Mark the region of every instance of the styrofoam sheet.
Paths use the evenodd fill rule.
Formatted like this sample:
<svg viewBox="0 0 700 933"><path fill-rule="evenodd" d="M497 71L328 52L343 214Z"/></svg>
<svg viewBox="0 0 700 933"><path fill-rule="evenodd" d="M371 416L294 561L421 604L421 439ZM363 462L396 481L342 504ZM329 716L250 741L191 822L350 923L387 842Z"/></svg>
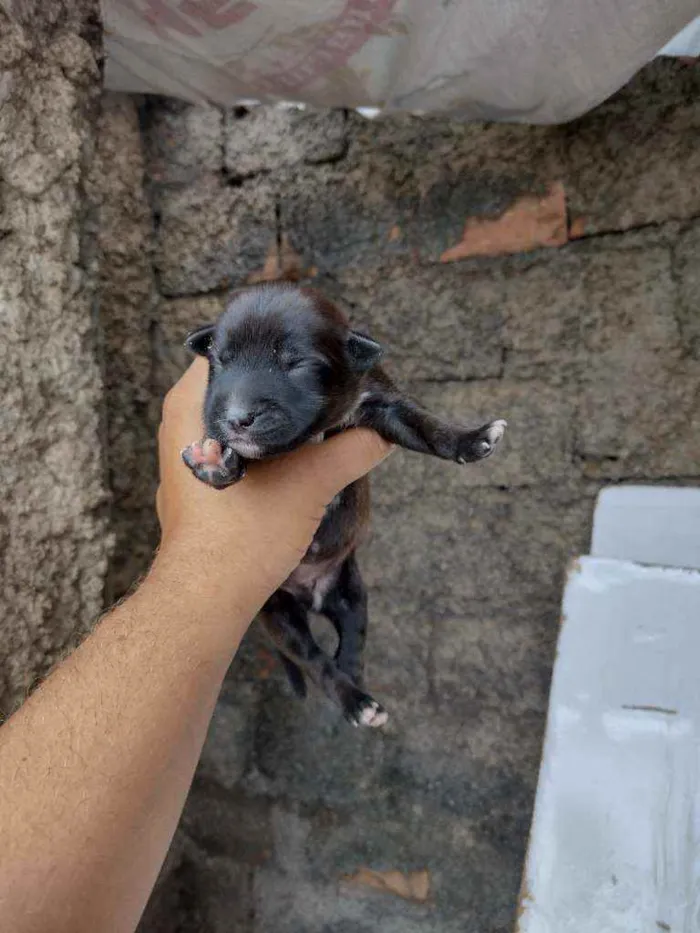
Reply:
<svg viewBox="0 0 700 933"><path fill-rule="evenodd" d="M608 487L599 494L594 515L591 551L592 556L630 560L647 564L655 564L700 569L700 488L631 485Z"/></svg>
<svg viewBox="0 0 700 933"><path fill-rule="evenodd" d="M611 560L581 558L569 573L564 600L562 628L554 674L544 752L523 887L519 933L686 933L700 929L700 797L698 728L700 713L700 572L677 569L648 567Z"/></svg>
<svg viewBox="0 0 700 933"><path fill-rule="evenodd" d="M659 55L666 56L682 56L695 57L700 56L700 16L691 22L666 45L660 50Z"/></svg>

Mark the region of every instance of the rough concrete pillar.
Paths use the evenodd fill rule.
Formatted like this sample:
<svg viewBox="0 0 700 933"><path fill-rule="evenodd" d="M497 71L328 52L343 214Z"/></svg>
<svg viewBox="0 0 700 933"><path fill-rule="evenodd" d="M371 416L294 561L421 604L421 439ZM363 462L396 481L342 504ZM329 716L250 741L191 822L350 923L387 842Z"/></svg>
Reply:
<svg viewBox="0 0 700 933"><path fill-rule="evenodd" d="M0 449L0 711L5 715L100 613L109 546L106 534L107 497L101 450L102 394L95 303L97 278L91 208L83 189L93 154L100 86L101 38L98 0L39 0L6 4L0 12L0 355Z"/></svg>
<svg viewBox="0 0 700 933"><path fill-rule="evenodd" d="M161 398L153 387L151 346L155 311L159 302L152 265L153 218L143 185L144 166L137 100L129 95L108 93L103 98L98 127L96 155L90 179L90 194L98 209L98 235L100 278L99 318L104 349L103 360L107 414L106 433L106 456L112 500L110 515L115 545L106 580L106 604L118 600L147 569L157 540L157 523L153 505L156 485L156 434Z"/></svg>

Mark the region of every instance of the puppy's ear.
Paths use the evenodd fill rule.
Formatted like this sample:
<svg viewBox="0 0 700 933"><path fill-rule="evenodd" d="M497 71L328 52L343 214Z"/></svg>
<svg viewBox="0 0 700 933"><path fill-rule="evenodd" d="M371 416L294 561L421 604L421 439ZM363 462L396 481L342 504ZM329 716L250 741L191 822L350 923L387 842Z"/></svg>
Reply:
<svg viewBox="0 0 700 933"><path fill-rule="evenodd" d="M215 328L213 324L209 324L201 327L189 333L185 341L185 347L195 354L203 356L208 356L208 352L212 344L212 340Z"/></svg>
<svg viewBox="0 0 700 933"><path fill-rule="evenodd" d="M380 344L371 338L365 335L355 331L351 331L348 337L346 346L353 370L357 372L365 372L371 369L379 360L383 354L383 350Z"/></svg>

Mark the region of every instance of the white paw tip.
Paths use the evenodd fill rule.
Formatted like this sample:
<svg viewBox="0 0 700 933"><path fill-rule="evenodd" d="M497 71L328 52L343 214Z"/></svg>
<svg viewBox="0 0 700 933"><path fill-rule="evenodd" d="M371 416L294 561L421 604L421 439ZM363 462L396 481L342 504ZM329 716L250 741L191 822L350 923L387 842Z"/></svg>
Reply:
<svg viewBox="0 0 700 933"><path fill-rule="evenodd" d="M388 713L375 702L371 702L361 711L359 720L360 724L374 728L383 726L388 720Z"/></svg>
<svg viewBox="0 0 700 933"><path fill-rule="evenodd" d="M505 420L500 419L493 422L491 424L487 430L487 437L490 443L493 445L499 442L504 435L507 424Z"/></svg>

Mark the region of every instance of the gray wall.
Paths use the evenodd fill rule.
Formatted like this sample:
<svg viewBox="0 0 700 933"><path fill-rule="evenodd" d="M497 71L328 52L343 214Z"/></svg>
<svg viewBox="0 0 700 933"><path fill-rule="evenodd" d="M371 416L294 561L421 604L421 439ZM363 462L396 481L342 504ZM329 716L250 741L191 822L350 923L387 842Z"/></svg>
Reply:
<svg viewBox="0 0 700 933"><path fill-rule="evenodd" d="M395 455L376 475L374 533L362 559L371 594L368 681L393 714L382 735L349 730L314 696L305 705L290 701L282 676L256 633L229 677L172 858L143 930L198 929L298 933L505 931L512 928L537 776L564 571L569 556L586 550L594 495L608 481L696 482L700 471L699 265L700 225L700 70L669 62L657 63L613 100L577 123L558 128L458 125L439 119L394 118L370 124L353 115L222 112L149 99L142 110L148 191L156 220L153 264L161 297L153 332L156 383L165 388L184 363L178 347L186 328L214 316L227 287L282 267L297 269L344 304L356 322L387 344L387 368L435 409L466 419L506 416L511 426L503 447L489 463L463 469L407 454ZM417 904L342 881L360 868L429 871L430 901ZM486 237L501 250L523 242L559 244L531 252L486 259L469 255Z"/></svg>

